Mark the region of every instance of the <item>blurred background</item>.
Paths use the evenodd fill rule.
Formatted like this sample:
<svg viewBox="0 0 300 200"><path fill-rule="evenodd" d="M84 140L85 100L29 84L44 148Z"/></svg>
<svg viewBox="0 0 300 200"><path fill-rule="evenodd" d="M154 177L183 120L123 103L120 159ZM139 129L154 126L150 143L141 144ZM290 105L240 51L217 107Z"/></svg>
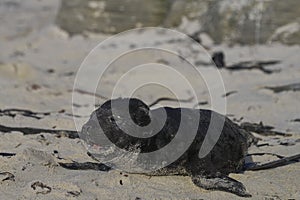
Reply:
<svg viewBox="0 0 300 200"><path fill-rule="evenodd" d="M66 0L54 0L50 1L42 0L29 0L25 1L17 0L2 0L0 3L1 15L1 36L7 39L27 35L34 31L37 31L51 24L55 24L71 36L78 34L85 34L89 32L96 33L114 34L119 32L138 27L159 26L171 28L176 28L188 34L199 33L205 34L216 44L222 43L247 45L271 43L275 41L290 45L299 44L299 22L300 2L296 0L277 1L273 0L168 0L154 0L150 1L128 0L121 1L113 0L74 0L70 1Z"/></svg>

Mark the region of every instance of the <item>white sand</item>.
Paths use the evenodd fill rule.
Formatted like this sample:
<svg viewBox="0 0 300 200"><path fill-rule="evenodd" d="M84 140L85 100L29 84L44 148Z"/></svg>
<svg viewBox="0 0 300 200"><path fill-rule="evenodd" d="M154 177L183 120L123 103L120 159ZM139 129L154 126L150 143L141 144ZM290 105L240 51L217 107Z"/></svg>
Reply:
<svg viewBox="0 0 300 200"><path fill-rule="evenodd" d="M0 199L134 199L138 197L145 199L244 199L232 194L218 191L207 191L194 186L189 177L149 177L141 175L130 175L125 177L115 170L109 172L83 171L75 171L67 170L57 166L57 160L52 154L56 149L61 157L82 162L91 160L86 154L86 150L81 144L80 139L57 138L49 134L44 134L45 139L38 135L24 136L20 133L0 133L0 152L10 152L17 153L15 157L8 158L0 157L0 172L9 172L15 175L15 181L1 181L3 176L0 176ZM17 33L16 27L10 25L19 21L7 14L3 21L5 29L0 36L0 47L1 51L0 60L0 109L18 108L41 112L51 111L54 113L39 120L18 115L14 118L6 116L0 116L0 124L5 126L50 128L75 130L73 118L65 114L72 113L72 89L76 72L88 52L99 42L107 37L102 35L94 35L86 38L79 36L68 38L66 34L51 24L57 4L54 2L49 5L52 10L47 18L42 18L40 22L35 22L36 18L27 19L24 26L33 26L28 32L12 37L13 33ZM227 114L233 114L232 118L238 119L243 116L243 121L257 122L262 121L266 124L274 126L276 130L292 133L291 139L295 140L300 138L300 122L291 122L292 119L300 118L300 92L284 92L277 94L261 88L265 86L273 86L299 82L300 73L299 58L300 46L283 46L279 44L261 46L243 47L212 46L209 51L224 50L227 64L248 60L262 60L277 59L283 61L275 66L270 66L270 69L281 69L279 73L268 75L257 70L233 72L221 69L226 91L239 91L227 98ZM242 182L253 196L252 199L300 199L300 190L299 163L268 170L230 175ZM300 143L290 146L285 146L277 144L287 138L281 137L264 137L264 141L272 143L274 146L266 146L258 148L252 147L249 152L272 152L287 156L299 153ZM37 194L41 189L33 190L30 184L39 181L51 187L52 191L48 194ZM157 90L143 99L149 103L157 98L171 95L162 90ZM113 87L109 81L122 72L117 71L106 76L107 82L101 89L103 95ZM196 94L202 97L201 101L211 101L206 87L197 88ZM107 48L107 56L117 48L125 48L132 43L125 41ZM90 104L85 107L78 108L79 112L86 117L80 119L81 123L86 122L88 114L87 110L94 107ZM181 99L190 97L190 92L178 85ZM87 95L82 95L81 102L75 102L84 106L87 102ZM197 51L190 55L194 61L200 59ZM137 77L141 79L154 75L149 73ZM193 107L196 102L182 104L187 107ZM21 17L29 11L23 13L16 8L15 12L19 12ZM152 35L145 35L145 38L157 38ZM48 73L47 69L53 69L55 73ZM166 76L154 74L158 79ZM162 105L175 105L165 101ZM147 41L153 44L157 41L151 39ZM43 14L35 13L35 18ZM200 108L210 108L209 104ZM27 4L33 6L33 0ZM38 89L34 89L34 85L39 85ZM59 113L63 108L66 113ZM162 42L159 46L168 45ZM121 179L124 185L119 185ZM125 88L123 95L127 95ZM270 159L266 156L263 160ZM105 101L100 99L98 103ZM69 75L65 73L74 73Z"/></svg>

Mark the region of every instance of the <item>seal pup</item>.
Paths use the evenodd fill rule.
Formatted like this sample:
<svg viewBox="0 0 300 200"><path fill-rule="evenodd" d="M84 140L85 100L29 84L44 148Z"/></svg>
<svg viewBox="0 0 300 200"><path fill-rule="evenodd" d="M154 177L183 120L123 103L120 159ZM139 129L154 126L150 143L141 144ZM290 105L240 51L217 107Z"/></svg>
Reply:
<svg viewBox="0 0 300 200"><path fill-rule="evenodd" d="M141 153L155 151L169 144L171 140L175 137L181 121L181 117L188 118L188 123L197 123L198 127L196 135L189 147L178 159L169 165L157 170L145 174L158 176L179 175L190 176L194 184L199 187L209 190L219 190L233 193L239 196L246 197L251 197L242 183L232 178L228 177L229 173L243 172L245 159L249 143L250 134L242 129L236 124L226 117L213 111L209 110L182 108L163 107L151 110L143 101L135 98L125 99L120 98L118 99L108 100L93 112L89 120L83 127L80 136L86 143L93 147L99 147L99 152L93 151L88 154L100 163L102 158L108 154L101 145L101 141L97 140L97 135L104 133L106 137L118 147L127 151L133 151ZM131 130L130 121L141 127L146 126L151 122L158 122L162 120L155 118L155 112L160 111L159 109L165 109L167 117L162 129L156 134L150 137L137 137L127 134L123 129L119 128L118 124L122 124L127 130ZM218 141L209 153L203 158L199 158L198 154L207 132L210 122L212 113L217 116L215 120L224 120L224 125ZM128 111L129 104L129 114L127 118L117 115L112 112L112 105L116 105L114 109L119 113ZM182 109L186 110L190 114L181 116ZM194 116L200 113L200 120L196 121Z"/></svg>

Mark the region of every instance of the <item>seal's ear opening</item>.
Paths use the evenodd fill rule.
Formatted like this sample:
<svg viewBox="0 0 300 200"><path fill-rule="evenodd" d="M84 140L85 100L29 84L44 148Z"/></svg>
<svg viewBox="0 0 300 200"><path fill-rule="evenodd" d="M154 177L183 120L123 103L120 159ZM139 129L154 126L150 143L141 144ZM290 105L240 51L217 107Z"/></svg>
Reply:
<svg viewBox="0 0 300 200"><path fill-rule="evenodd" d="M133 121L138 125L144 127L142 126L147 126L151 121L150 113L149 110L150 110L148 106L143 102L141 100L132 98L132 99L129 100L129 109L130 115Z"/></svg>

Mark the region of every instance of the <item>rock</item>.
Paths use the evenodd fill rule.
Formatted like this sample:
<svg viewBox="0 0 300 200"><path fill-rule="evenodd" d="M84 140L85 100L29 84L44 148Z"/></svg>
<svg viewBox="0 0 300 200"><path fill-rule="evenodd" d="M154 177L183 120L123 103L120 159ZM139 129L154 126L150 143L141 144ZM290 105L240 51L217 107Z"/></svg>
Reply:
<svg viewBox="0 0 300 200"><path fill-rule="evenodd" d="M287 44L297 44L299 43L300 33L300 26L299 22L292 22L292 23L285 25L276 29L274 34L270 37L269 42L279 41L280 42Z"/></svg>
<svg viewBox="0 0 300 200"><path fill-rule="evenodd" d="M183 21L186 18L191 20L195 19L199 20L204 14L208 12L210 4L210 0L200 0L202 1L196 0L178 0L174 1L166 18L165 21L164 25L167 27L176 27L180 25Z"/></svg>
<svg viewBox="0 0 300 200"><path fill-rule="evenodd" d="M287 44L299 44L300 33L299 22L300 22L299 13L300 2L296 0L279 1L269 0L271 1L223 0L201 1L198 5L196 0L185 1L181 7L184 11L182 12L193 24L195 19L200 23L201 31L211 36L213 40L217 43L225 42L233 44L253 44L277 41ZM175 20L176 18L168 19L167 21ZM172 14L168 15L172 18ZM197 7L201 5L201 8Z"/></svg>
<svg viewBox="0 0 300 200"><path fill-rule="evenodd" d="M218 68L222 68L226 66L225 61L225 57L223 52L221 51L217 51L219 52L214 52L212 56L212 59L215 64L217 67Z"/></svg>
<svg viewBox="0 0 300 200"><path fill-rule="evenodd" d="M116 33L137 27L155 26L174 27L179 27L180 30L190 35L197 31L208 34L216 43L226 42L232 44L253 44L277 41L287 44L300 44L300 22L299 13L300 1L296 0L277 1L273 0L266 1L244 0L177 0L173 1L165 0L140 1L136 0L119 1L107 0L92 0L84 1L76 0L70 1L66 0L62 0L61 10L58 13L56 21L59 26L70 34L79 34L85 31L108 33ZM190 27L187 22L190 22Z"/></svg>
<svg viewBox="0 0 300 200"><path fill-rule="evenodd" d="M133 28L145 26L159 26L164 20L171 2L167 0L156 0L148 1L130 0L124 1L108 0L90 0L86 1L76 0L69 1L67 0L63 0L61 6L59 13L58 13L56 22L61 28L67 31L70 35L81 33L85 31L108 33L118 33Z"/></svg>

